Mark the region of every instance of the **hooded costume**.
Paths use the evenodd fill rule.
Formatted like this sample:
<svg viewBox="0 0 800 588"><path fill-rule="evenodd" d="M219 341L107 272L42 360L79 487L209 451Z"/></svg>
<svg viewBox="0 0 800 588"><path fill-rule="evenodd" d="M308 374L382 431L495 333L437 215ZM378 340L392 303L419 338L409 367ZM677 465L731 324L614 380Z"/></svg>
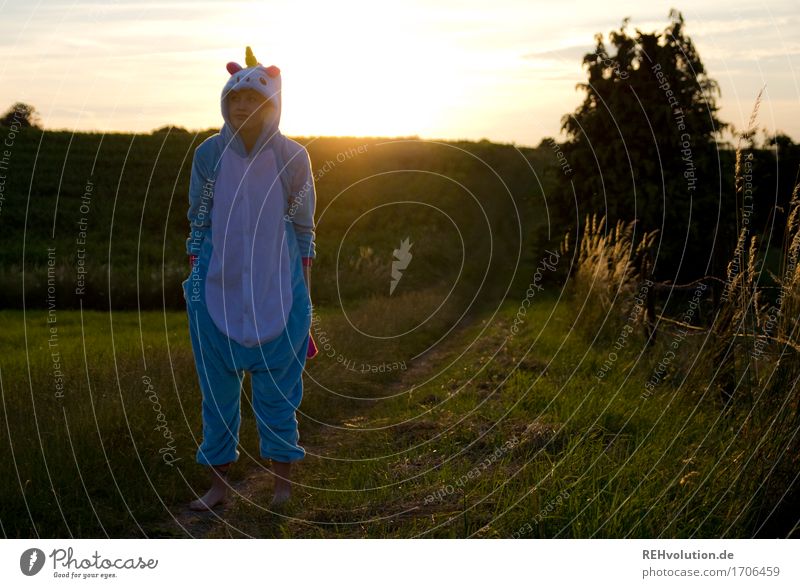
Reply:
<svg viewBox="0 0 800 588"><path fill-rule="evenodd" d="M305 452L300 445L295 412L302 398L302 375L306 358L317 353L310 334L312 303L303 275L303 265L309 265L316 256L314 227L315 191L309 155L302 145L282 135L279 128L281 109L281 80L279 68L258 63L248 46L245 68L234 62L226 64L230 77L222 89L221 108L224 126L195 149L189 191L190 234L185 246L192 263L191 275L183 282L193 349L203 400L203 441L196 454L198 464L219 465L237 461L241 387L245 370L251 373L253 404L259 432L261 457L287 462L303 459ZM273 103L272 115L266 119L256 142L249 153L231 121L227 98L232 91L253 89Z"/></svg>

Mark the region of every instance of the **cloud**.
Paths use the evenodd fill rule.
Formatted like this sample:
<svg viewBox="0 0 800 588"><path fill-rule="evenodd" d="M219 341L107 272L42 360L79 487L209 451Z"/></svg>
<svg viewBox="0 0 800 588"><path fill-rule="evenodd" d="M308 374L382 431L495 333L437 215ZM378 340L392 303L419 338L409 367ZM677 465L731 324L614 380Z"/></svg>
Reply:
<svg viewBox="0 0 800 588"><path fill-rule="evenodd" d="M551 50L528 53L521 56L525 59L536 59L540 60L545 59L560 61L565 60L580 62L584 55L593 51L594 45L582 44L580 45L574 45Z"/></svg>
<svg viewBox="0 0 800 588"><path fill-rule="evenodd" d="M578 73L566 73L551 75L540 76L536 79L543 81L564 81L581 82L585 81L585 76L583 77Z"/></svg>

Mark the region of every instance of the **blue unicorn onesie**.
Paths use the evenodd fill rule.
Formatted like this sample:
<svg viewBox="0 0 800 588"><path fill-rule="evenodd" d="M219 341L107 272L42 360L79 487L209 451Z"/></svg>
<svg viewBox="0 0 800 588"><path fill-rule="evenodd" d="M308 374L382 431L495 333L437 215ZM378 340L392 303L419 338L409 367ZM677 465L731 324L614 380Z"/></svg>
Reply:
<svg viewBox="0 0 800 588"><path fill-rule="evenodd" d="M282 135L278 128L281 114L281 71L274 65L267 68L257 62L248 46L245 68L234 62L226 64L230 75L221 94L222 128L199 145L194 152L189 191L190 234L185 246L192 263L191 275L183 283L191 335L191 342L202 394L203 440L196 453L196 462L210 466L231 463L239 458L240 398L244 371L251 373L253 405L260 441L260 456L283 462L300 461L306 454L300 444L296 412L303 394L302 375L309 350L312 305L302 270L316 257L314 214L316 197L309 155L304 146ZM233 91L253 89L274 103L273 115L264 122L260 136L249 154L229 116L226 97Z"/></svg>

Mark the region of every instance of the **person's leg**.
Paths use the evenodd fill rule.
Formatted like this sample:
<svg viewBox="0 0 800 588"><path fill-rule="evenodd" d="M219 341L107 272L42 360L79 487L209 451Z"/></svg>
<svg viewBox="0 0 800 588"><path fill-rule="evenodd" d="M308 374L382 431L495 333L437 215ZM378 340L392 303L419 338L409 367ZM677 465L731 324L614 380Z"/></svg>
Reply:
<svg viewBox="0 0 800 588"><path fill-rule="evenodd" d="M271 507L279 506L287 502L291 496L291 462L283 462L272 460L273 472L275 479L275 485L274 494L271 503Z"/></svg>
<svg viewBox="0 0 800 588"><path fill-rule="evenodd" d="M271 504L276 507L289 499L291 493L290 464L305 458L305 449L299 445L299 433L296 411L302 399L303 390L302 375L304 363L293 357L288 364L281 368L269 369L256 369L251 371L254 409L260 440L260 453L263 458L272 460L275 483L275 493Z"/></svg>
<svg viewBox="0 0 800 588"><path fill-rule="evenodd" d="M239 456L238 445L239 431L241 419L240 400L243 372L236 370L230 356L232 352L227 341L212 322L205 310L199 307L190 317L191 339L202 397L203 440L196 453L196 462L211 467L211 487L206 494L190 504L192 510L207 510L227 499L227 470L231 463L237 461Z"/></svg>
<svg viewBox="0 0 800 588"><path fill-rule="evenodd" d="M293 305L283 334L278 338L254 348L245 354L247 359L243 367L251 373L253 392L252 396L259 435L261 457L271 459L276 491L270 506L280 506L289 499L291 492L291 464L305 458L305 449L299 445L299 433L296 413L303 396L303 374L309 342L311 322L311 302L305 280L296 236L290 220L286 220L286 228L292 272Z"/></svg>

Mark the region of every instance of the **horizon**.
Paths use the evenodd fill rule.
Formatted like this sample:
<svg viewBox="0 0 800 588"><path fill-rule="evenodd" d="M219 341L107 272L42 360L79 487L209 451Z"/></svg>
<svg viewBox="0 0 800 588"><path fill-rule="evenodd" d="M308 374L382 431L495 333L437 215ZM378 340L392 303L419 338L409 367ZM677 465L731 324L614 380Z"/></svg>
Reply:
<svg viewBox="0 0 800 588"><path fill-rule="evenodd" d="M552 137L543 137L540 142L535 145L518 143L513 141L507 142L495 140L486 137L480 138L448 137L448 138L411 135L317 135L291 134L280 131L284 136L294 139L302 139L373 140L392 141L413 139L419 141L437 143L476 143L487 142L492 145L503 146L510 146L521 149L533 149L546 148L548 139L556 139ZM107 130L85 129L53 128L41 127L42 132L80 134L118 135L141 136L153 136L160 133L167 134L161 127L147 131ZM214 133L219 132L219 128L191 129L174 125L163 125L172 127L174 132L184 133L195 136L207 133ZM735 151L738 147L730 142L721 140L717 142L718 149ZM756 145L754 149L774 149L774 146ZM800 144L794 137L789 136L793 143ZM562 144L566 139L561 137L557 144Z"/></svg>
<svg viewBox="0 0 800 588"><path fill-rule="evenodd" d="M14 2L6 4L0 41L7 53L0 75L0 109L21 101L35 106L45 130L146 134L169 125L202 132L222 126L218 95L227 77L225 62L244 62L244 48L248 43L261 63L279 65L283 79L281 133L294 137L417 137L425 140L478 141L536 147L546 136L564 142L560 118L575 111L585 96L574 86L587 80L580 59L595 48L594 35L599 32L610 51L609 32L619 30L624 17L631 17L626 31L661 32L669 23L668 13L674 2L660 2L641 8L629 0L604 8L582 0L583 9L510 0L478 8L441 0L431 5L409 0L387 17L378 7L356 0L334 6L316 4L313 21L308 18L309 9L281 1L267 7L254 2L210 3L120 1L111 6L91 1L70 4L59 0L40 7ZM686 32L695 44L709 77L719 82L718 117L739 129L745 127L758 91L766 84L758 127L800 139L800 92L794 66L800 64L800 18L790 0L777 0L769 7L717 0L709 0L682 10ZM223 17L241 20L241 26L219 31L216 23ZM298 27L315 43L296 43ZM346 93L324 90L344 85ZM364 20L350 18L354 8Z"/></svg>

